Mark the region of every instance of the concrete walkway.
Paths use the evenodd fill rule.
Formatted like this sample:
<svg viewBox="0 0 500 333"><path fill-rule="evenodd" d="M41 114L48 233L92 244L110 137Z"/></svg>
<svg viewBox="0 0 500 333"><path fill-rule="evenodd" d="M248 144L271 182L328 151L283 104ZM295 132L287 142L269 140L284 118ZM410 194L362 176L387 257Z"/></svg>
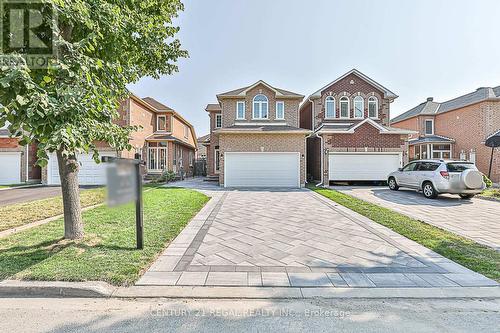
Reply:
<svg viewBox="0 0 500 333"><path fill-rule="evenodd" d="M213 198L187 226L137 283L138 286L228 286L251 287L325 287L329 288L372 287L388 288L407 287L425 287L496 286L497 283L465 268L417 244L366 218L332 202L310 190L251 190L211 191L204 189Z"/></svg>
<svg viewBox="0 0 500 333"><path fill-rule="evenodd" d="M401 189L397 191L392 191L385 187L365 187L337 186L334 189L361 199L393 210L419 220L473 240L481 244L500 250L500 202L496 202L477 198L465 201L456 195L441 195L435 200L426 199L422 194L412 190Z"/></svg>

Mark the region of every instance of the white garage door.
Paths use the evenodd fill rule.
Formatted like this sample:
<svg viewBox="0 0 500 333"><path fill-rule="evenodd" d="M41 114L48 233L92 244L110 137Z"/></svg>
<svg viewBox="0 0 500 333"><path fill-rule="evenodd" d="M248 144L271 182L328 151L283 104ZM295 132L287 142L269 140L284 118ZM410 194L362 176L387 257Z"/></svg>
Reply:
<svg viewBox="0 0 500 333"><path fill-rule="evenodd" d="M224 159L225 187L300 187L300 165L299 161L300 157L300 153L225 153Z"/></svg>
<svg viewBox="0 0 500 333"><path fill-rule="evenodd" d="M79 174L78 176L80 185L106 185L106 163L101 163L97 164L93 159L91 154L82 154L77 157L80 167ZM48 167L48 185L60 185L59 171L56 154L55 153L50 155ZM115 152L104 151L100 152L100 156L116 156Z"/></svg>
<svg viewBox="0 0 500 333"><path fill-rule="evenodd" d="M329 158L329 179L333 181L346 181L350 180L367 181L381 181L386 180L389 173L394 171L401 167L401 157L400 153L330 153Z"/></svg>
<svg viewBox="0 0 500 333"><path fill-rule="evenodd" d="M12 184L16 184L21 182L21 178L20 174L21 170L21 152L0 152L0 164L1 168L0 173L0 185Z"/></svg>

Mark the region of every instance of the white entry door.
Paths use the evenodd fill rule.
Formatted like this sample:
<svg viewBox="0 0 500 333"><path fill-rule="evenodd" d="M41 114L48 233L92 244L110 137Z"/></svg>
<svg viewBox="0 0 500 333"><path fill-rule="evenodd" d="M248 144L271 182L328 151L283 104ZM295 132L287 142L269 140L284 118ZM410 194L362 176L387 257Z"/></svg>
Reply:
<svg viewBox="0 0 500 333"><path fill-rule="evenodd" d="M259 153L237 152L229 152L224 154L224 187L300 187L300 154L297 152L285 153L267 152Z"/></svg>
<svg viewBox="0 0 500 333"><path fill-rule="evenodd" d="M93 160L91 152L90 154L82 154L78 155L77 159L80 164L80 167L78 177L80 185L106 185L106 163L97 163ZM48 171L48 185L60 185L59 171L58 166L57 157L55 153L49 156ZM104 151L100 151L99 156L116 156L116 152Z"/></svg>
<svg viewBox="0 0 500 333"><path fill-rule="evenodd" d="M389 173L395 171L401 166L402 160L401 153L365 153L358 152L354 153L330 153L329 158L329 180L334 181L386 181Z"/></svg>
<svg viewBox="0 0 500 333"><path fill-rule="evenodd" d="M1 168L0 175L0 185L16 184L21 182L21 152L0 152L0 164Z"/></svg>

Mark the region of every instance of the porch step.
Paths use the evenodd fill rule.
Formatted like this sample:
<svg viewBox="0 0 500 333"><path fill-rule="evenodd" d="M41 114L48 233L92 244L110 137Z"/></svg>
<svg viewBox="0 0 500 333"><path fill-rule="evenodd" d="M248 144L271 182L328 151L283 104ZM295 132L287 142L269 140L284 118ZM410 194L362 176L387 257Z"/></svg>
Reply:
<svg viewBox="0 0 500 333"><path fill-rule="evenodd" d="M204 179L204 181L213 182L219 182L219 176L215 176L211 175L210 176L206 176Z"/></svg>

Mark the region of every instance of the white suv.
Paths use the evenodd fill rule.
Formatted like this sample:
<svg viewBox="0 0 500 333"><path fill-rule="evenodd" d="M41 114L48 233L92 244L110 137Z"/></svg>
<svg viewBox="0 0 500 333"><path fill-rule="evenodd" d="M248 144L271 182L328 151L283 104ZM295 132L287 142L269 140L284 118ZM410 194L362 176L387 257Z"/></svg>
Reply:
<svg viewBox="0 0 500 333"><path fill-rule="evenodd" d="M410 163L394 172L390 173L388 177L388 185L391 190L397 190L401 187L412 188L422 192L426 198L434 199L441 193L448 193L457 194L464 199L469 199L481 192L485 189L486 185L483 180L483 174L479 172L474 164L470 162L447 160L417 160Z"/></svg>

